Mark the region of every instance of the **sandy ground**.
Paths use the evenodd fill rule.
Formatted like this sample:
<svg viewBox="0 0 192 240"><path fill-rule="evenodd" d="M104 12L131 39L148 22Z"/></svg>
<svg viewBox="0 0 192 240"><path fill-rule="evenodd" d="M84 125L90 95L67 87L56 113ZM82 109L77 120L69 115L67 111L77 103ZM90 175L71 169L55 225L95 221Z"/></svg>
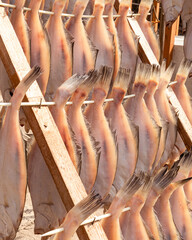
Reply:
<svg viewBox="0 0 192 240"><path fill-rule="evenodd" d="M27 191L26 197L26 201L23 216L22 221L20 225L20 227L15 239L18 240L39 240L41 239L40 235L35 235L34 232L34 215L31 200L29 191Z"/></svg>

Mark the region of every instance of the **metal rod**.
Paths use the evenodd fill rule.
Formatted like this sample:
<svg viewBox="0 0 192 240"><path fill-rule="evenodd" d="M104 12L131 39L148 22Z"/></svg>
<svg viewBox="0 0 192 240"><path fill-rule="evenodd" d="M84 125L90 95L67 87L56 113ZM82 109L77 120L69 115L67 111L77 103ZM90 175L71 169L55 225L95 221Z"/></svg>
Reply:
<svg viewBox="0 0 192 240"><path fill-rule="evenodd" d="M88 219L84 221L80 224L80 226L89 224L93 224L93 223L109 217L111 216L111 213L109 213L99 216L97 216L93 218ZM59 228L54 230L53 230L46 233L40 236L43 237L48 236L64 231L64 228ZM130 210L130 207L127 207L123 209L122 212L122 213Z"/></svg>

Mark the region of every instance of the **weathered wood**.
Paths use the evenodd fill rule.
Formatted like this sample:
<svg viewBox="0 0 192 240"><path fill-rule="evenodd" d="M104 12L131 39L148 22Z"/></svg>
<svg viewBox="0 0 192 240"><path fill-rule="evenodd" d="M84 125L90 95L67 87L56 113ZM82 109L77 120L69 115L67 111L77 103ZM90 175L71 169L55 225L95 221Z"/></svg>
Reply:
<svg viewBox="0 0 192 240"><path fill-rule="evenodd" d="M153 10L152 19L155 33L156 31L157 33L158 28L158 24L159 14L160 2L156 0L154 0L153 3Z"/></svg>
<svg viewBox="0 0 192 240"><path fill-rule="evenodd" d="M136 19L134 18L128 18L128 21L132 29L132 30L139 39L138 44L139 42L138 51L139 57L141 58L142 62L148 63L150 64L154 64L158 65L159 64L155 56L154 55L152 50L143 33Z"/></svg>
<svg viewBox="0 0 192 240"><path fill-rule="evenodd" d="M191 149L192 145L192 127L185 113L178 100L171 87L169 87L166 92L170 102L174 107L175 110L178 115L178 132L179 132L182 139L185 144L186 148L189 150Z"/></svg>
<svg viewBox="0 0 192 240"><path fill-rule="evenodd" d="M25 107L24 110L32 130L48 167L52 175L62 200L64 203L68 211L87 195L83 185L73 165L57 128L48 107L43 107L40 109L36 107ZM0 56L10 79L15 88L21 80L29 71L30 67L24 54L13 28L3 8L0 7ZM99 239L106 240L107 238L99 223L95 223L94 225L80 227L77 232L79 239L86 240L97 240ZM27 92L24 101L37 101L44 98L36 81Z"/></svg>
<svg viewBox="0 0 192 240"><path fill-rule="evenodd" d="M176 35L178 35L178 31L179 17L178 18L171 26L172 27L166 26L165 33L164 49L163 54L164 59L166 59L166 63L168 67L172 59L173 50L175 38Z"/></svg>

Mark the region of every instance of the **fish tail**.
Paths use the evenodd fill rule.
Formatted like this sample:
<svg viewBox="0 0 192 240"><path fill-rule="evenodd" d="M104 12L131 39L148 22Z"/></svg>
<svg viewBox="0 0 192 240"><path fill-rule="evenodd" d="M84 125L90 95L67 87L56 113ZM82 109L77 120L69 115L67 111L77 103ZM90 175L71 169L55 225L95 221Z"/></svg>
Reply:
<svg viewBox="0 0 192 240"><path fill-rule="evenodd" d="M119 70L113 86L114 87L119 87L126 91L130 82L131 78L130 80L130 69L122 68L119 69Z"/></svg>
<svg viewBox="0 0 192 240"><path fill-rule="evenodd" d="M191 180L192 180L192 177L188 177L190 178L183 179L174 183L175 188L177 188L184 185L185 184Z"/></svg>
<svg viewBox="0 0 192 240"><path fill-rule="evenodd" d="M160 73L160 69L158 65L153 65L152 70L152 72L150 77L150 81L152 81L157 84L159 83Z"/></svg>
<svg viewBox="0 0 192 240"><path fill-rule="evenodd" d="M34 66L29 72L22 80L18 85L15 90L11 99L11 102L14 107L19 108L21 104L22 100L24 97L26 92L33 82L38 78L41 73L41 68L38 66Z"/></svg>
<svg viewBox="0 0 192 240"><path fill-rule="evenodd" d="M98 81L99 73L97 70L91 70L87 73L88 77L80 86L81 89L85 90L86 93L89 93L96 83Z"/></svg>
<svg viewBox="0 0 192 240"><path fill-rule="evenodd" d="M95 88L101 88L105 90L107 92L108 92L112 78L113 70L111 67L103 66L102 65L99 71L100 75L100 77L98 76L97 80L98 78L98 80L95 85Z"/></svg>
<svg viewBox="0 0 192 240"><path fill-rule="evenodd" d="M141 85L146 87L149 81L151 75L152 69L150 65L148 64L139 63L137 66L135 79L134 84L134 86L139 86Z"/></svg>
<svg viewBox="0 0 192 240"><path fill-rule="evenodd" d="M164 60L161 66L160 77L160 83L166 85L166 88L171 79L173 75L173 73L175 69L175 64L173 63L172 62L166 70L166 63Z"/></svg>
<svg viewBox="0 0 192 240"><path fill-rule="evenodd" d="M179 166L182 166L180 167L186 169L190 170L192 167L192 148L188 151L186 150L185 152L180 155L179 162Z"/></svg>
<svg viewBox="0 0 192 240"><path fill-rule="evenodd" d="M181 79L180 78L185 81L186 81L187 78L191 69L192 65L192 61L188 60L184 58L181 62L181 63L177 72L176 78L177 82L178 80L177 78Z"/></svg>

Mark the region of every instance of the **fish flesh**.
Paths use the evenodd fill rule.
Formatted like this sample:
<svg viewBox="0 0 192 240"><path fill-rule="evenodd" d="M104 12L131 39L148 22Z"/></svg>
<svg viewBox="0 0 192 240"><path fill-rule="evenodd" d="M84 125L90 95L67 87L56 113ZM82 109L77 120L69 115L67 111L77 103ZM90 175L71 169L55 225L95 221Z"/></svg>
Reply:
<svg viewBox="0 0 192 240"><path fill-rule="evenodd" d="M23 143L21 134L20 130L19 119L19 109L23 98L26 92L31 85L36 79L39 75L41 71L39 67L35 66L19 84L16 88L10 101L11 102L11 106L7 108L3 122L0 132L0 149L1 153L0 160L0 207L0 239L15 239L16 232L17 232L21 221L25 202L25 196L27 184L27 176L25 156Z"/></svg>
<svg viewBox="0 0 192 240"><path fill-rule="evenodd" d="M135 95L135 97L127 99L124 104L125 109L127 112L130 118L139 129L139 148L138 159L136 167L137 170L141 170L145 172L151 172L153 164L155 160L158 149L160 136L160 128L151 117L144 100L143 97L147 88L147 85L150 78L151 73L151 69L150 65L146 64L138 64L136 72L135 81L133 87L133 92Z"/></svg>
<svg viewBox="0 0 192 240"><path fill-rule="evenodd" d="M30 47L31 51L30 54L31 58L30 62L32 67L34 64L38 64L42 69L43 73L38 80L39 86L41 90L43 95L45 94L49 77L50 69L50 48L46 31L45 30L42 25L38 11L41 5L42 1L31 0L29 6L32 10L27 12L26 13L25 18L29 27L30 31Z"/></svg>
<svg viewBox="0 0 192 240"><path fill-rule="evenodd" d="M75 73L82 74L87 73L91 70L94 69L97 52L94 46L88 37L83 23L82 20L82 16L88 2L88 0L77 0L75 4L73 11L74 17L72 17L67 21L65 25L66 29L70 32L74 39L73 54L73 73Z"/></svg>
<svg viewBox="0 0 192 240"><path fill-rule="evenodd" d="M91 18L87 21L86 28L87 33L90 39L98 51L98 52L95 65L95 69L99 70L102 65L104 65L110 67L114 69L115 60L114 56L114 43L112 34L108 31L107 27L102 15L103 15L104 9L104 0L95 0L93 12L93 18Z"/></svg>
<svg viewBox="0 0 192 240"><path fill-rule="evenodd" d="M86 198L82 200L69 211L66 216L63 222L60 227L64 228L63 229L63 231L59 233L57 233L53 240L68 240L72 239L73 236L76 231L82 222L85 220L100 207L102 206L102 199L100 195L93 192L91 192Z"/></svg>
<svg viewBox="0 0 192 240"><path fill-rule="evenodd" d="M154 30L152 27L152 23L147 20L146 19L150 9L153 1L151 0L141 0L139 7L138 14L139 14L136 18L141 29L144 34L146 39L150 46L157 60L158 62L160 58L160 48L158 40Z"/></svg>
<svg viewBox="0 0 192 240"><path fill-rule="evenodd" d="M49 79L46 92L46 95L53 98L56 91L59 86L72 75L72 50L73 42L72 38L66 29L64 28L63 23L61 16L61 14L65 6L66 2L67 1L61 0L56 0L54 3L52 11L54 12L54 15L51 15L46 23L46 27L48 34L51 46L51 66Z"/></svg>
<svg viewBox="0 0 192 240"><path fill-rule="evenodd" d="M130 80L130 76L129 78L130 71L126 69L120 68L117 77L115 81L111 93L111 97L115 100L112 102L107 102L105 109L105 114L110 124L111 132L115 132L117 145L117 167L114 182L113 180L113 185L116 191L120 190L120 189L128 178L131 177L134 172L136 166L138 154L138 130L130 120L128 117L122 104L122 102L127 90L128 83ZM109 193L112 194L112 192Z"/></svg>
<svg viewBox="0 0 192 240"><path fill-rule="evenodd" d="M117 31L119 39L119 43L121 52L121 56L120 67L130 69L130 75L131 83L128 90L128 93L132 92L131 91L134 79L134 75L136 68L137 60L138 56L137 43L136 38L133 34L129 25L127 18L128 11L132 1L128 0L124 0L120 2L118 15L121 15L115 20L115 24Z"/></svg>
<svg viewBox="0 0 192 240"><path fill-rule="evenodd" d="M94 86L95 82L98 78L98 71L92 71L90 77L77 88L70 100L74 103L68 107L67 112L68 120L75 136L76 142L78 144L81 157L80 177L84 185L87 192L89 193L91 190L95 181L97 174L97 166L99 154L99 150L96 146L96 142L92 136L91 130L89 125L83 114L82 107L83 102L87 97L90 91Z"/></svg>
<svg viewBox="0 0 192 240"><path fill-rule="evenodd" d="M34 143L28 157L28 184L33 206L35 217L35 233L40 234L48 231L54 228L59 226L62 222L66 212L65 208L58 192L49 170L45 162L38 146L35 141ZM76 169L78 168L78 158L75 147L70 130L65 111L65 105L68 99L71 95L76 89L88 76L80 76L76 74L67 80L60 86L56 92L54 100L57 104L50 109L52 114L66 147L70 157ZM37 179L41 179L41 182L37 181Z"/></svg>
<svg viewBox="0 0 192 240"><path fill-rule="evenodd" d="M109 127L109 124L104 114L103 104L106 97L108 93L109 86L111 82L112 73L112 69L105 66L100 68L100 74L94 87L92 94L92 99L94 100L94 104L90 104L85 110L84 114L88 121L92 130L92 134L96 141L99 143L98 146L100 149L100 156L98 166L98 171L95 183L93 189L95 189L102 197L106 194L108 194L111 188L115 175L117 163L117 156L116 147L113 135Z"/></svg>
<svg viewBox="0 0 192 240"><path fill-rule="evenodd" d="M111 216L102 220L101 224L109 240L119 240L123 239L122 236L119 220L119 218L121 214L123 209L127 203L133 196L136 193L143 183L143 176L140 172L140 174L136 174L134 173L124 184L123 186L118 192L114 198L107 212L111 214Z"/></svg>

